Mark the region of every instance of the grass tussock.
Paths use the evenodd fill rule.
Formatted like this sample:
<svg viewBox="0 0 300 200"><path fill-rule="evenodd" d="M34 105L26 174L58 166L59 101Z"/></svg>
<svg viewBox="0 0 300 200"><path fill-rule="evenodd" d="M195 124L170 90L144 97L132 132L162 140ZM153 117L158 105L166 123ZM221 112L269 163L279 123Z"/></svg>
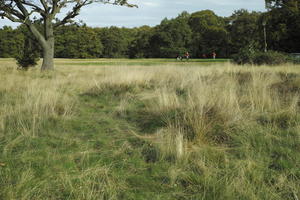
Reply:
<svg viewBox="0 0 300 200"><path fill-rule="evenodd" d="M15 70L13 65L8 61L1 61L0 90L0 199L201 199L298 199L300 184L300 146L299 103L300 73L298 66L256 67L240 67L228 64L209 66L136 66L96 66L74 67L59 65L56 72L42 73L34 69L26 72Z"/></svg>

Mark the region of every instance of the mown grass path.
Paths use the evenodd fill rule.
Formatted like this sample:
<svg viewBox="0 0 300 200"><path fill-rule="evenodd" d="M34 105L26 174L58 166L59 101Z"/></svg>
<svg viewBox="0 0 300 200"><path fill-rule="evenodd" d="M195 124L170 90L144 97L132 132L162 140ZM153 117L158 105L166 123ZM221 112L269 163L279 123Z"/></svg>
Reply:
<svg viewBox="0 0 300 200"><path fill-rule="evenodd" d="M22 199L94 199L100 198L107 199L174 199L178 190L170 186L169 179L167 173L171 163L163 161L147 162L146 157L151 148L150 144L137 138L129 133L134 127L125 120L116 116L114 111L119 102L117 97L106 95L99 95L95 97L84 94L80 94L78 103L71 118L64 120L53 119L47 121L39 132L40 137L16 137L11 142L3 141L0 145L1 153L0 160L6 165L0 168L0 186L5 189L0 192L0 198L5 199L11 198ZM94 196L89 198L88 194L93 192ZM11 197L7 192L14 192ZM44 197L45 193L48 193L49 197ZM8 188L8 185L17 188ZM8 148L10 153L5 153Z"/></svg>

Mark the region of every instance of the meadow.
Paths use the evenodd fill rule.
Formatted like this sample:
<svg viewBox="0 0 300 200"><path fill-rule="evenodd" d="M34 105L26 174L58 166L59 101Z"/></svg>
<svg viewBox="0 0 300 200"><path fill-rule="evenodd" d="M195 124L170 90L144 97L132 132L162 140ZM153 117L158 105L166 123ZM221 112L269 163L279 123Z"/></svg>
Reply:
<svg viewBox="0 0 300 200"><path fill-rule="evenodd" d="M26 71L18 70L13 59L0 59L0 199L7 200L55 199L98 200L130 199L135 200L145 199L162 200L220 200L298 200L300 196L300 71L300 66L289 64L278 66L240 66L234 65L225 60L214 62L195 60L179 62L162 59L150 60L79 60L55 59L56 71L41 73L37 67Z"/></svg>

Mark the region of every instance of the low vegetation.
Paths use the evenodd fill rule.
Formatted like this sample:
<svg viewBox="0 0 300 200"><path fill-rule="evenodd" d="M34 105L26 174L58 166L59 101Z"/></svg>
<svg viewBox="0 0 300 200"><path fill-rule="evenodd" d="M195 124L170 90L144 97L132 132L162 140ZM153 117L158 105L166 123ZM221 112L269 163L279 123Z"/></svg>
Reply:
<svg viewBox="0 0 300 200"><path fill-rule="evenodd" d="M246 48L248 49L244 49L239 53L233 56L233 62L237 64L244 65L244 64L259 65L283 65L288 62L293 63L297 63L297 59L290 56L286 54L274 51L270 51L266 52L256 51L250 48L251 49Z"/></svg>
<svg viewBox="0 0 300 200"><path fill-rule="evenodd" d="M37 68L26 71L16 70L14 62L8 59L0 61L0 199L122 199L245 199L296 200L300 198L300 117L299 112L300 74L299 65L286 65L269 67L237 66L227 63L216 63L212 65L164 64L159 65L148 62L147 66L131 64L135 61L119 60L117 65L95 66L91 63L85 66L65 64L72 62L77 63L81 61L56 60L56 72L41 73Z"/></svg>
<svg viewBox="0 0 300 200"><path fill-rule="evenodd" d="M22 50L20 54L15 58L20 69L22 69L26 70L30 67L32 67L36 66L40 58L39 59L39 54L38 47L34 47L34 42L30 39L28 39Z"/></svg>

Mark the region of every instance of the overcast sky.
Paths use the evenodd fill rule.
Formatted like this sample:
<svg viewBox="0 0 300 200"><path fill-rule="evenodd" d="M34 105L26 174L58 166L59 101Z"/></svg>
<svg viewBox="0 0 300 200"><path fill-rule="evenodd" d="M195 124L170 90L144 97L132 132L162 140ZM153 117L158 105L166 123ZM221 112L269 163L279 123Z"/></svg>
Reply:
<svg viewBox="0 0 300 200"><path fill-rule="evenodd" d="M153 26L159 24L164 17L171 18L175 17L183 11L187 11L190 13L197 11L208 9L213 10L218 16L229 16L236 10L243 8L252 11L264 11L264 0L130 0L128 1L138 5L140 8L130 8L100 4L95 3L86 7L81 10L81 14L75 19L82 20L89 26L95 27L114 26L134 27L144 25L148 25ZM0 19L0 27L5 25L16 26L17 24L12 23L7 20Z"/></svg>

